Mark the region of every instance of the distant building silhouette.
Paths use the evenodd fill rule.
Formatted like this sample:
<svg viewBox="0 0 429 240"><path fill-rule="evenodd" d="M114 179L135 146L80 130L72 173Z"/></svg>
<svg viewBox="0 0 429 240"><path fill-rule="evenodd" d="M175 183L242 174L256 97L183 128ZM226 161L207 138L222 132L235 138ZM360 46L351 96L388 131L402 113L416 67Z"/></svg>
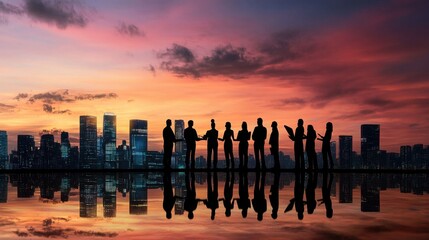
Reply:
<svg viewBox="0 0 429 240"><path fill-rule="evenodd" d="M55 164L54 144L54 136L51 134L45 134L41 136L40 148L41 164L40 168L41 167L43 169L54 168Z"/></svg>
<svg viewBox="0 0 429 240"><path fill-rule="evenodd" d="M376 124L365 124L361 126L361 154L363 162L363 168L369 168L374 169L379 167L377 161L377 154L380 149L380 125Z"/></svg>
<svg viewBox="0 0 429 240"><path fill-rule="evenodd" d="M121 145L118 146L116 150L117 157L118 161L118 168L121 169L129 169L130 167L131 158L130 151L130 147L126 144L126 140L123 140Z"/></svg>
<svg viewBox="0 0 429 240"><path fill-rule="evenodd" d="M79 148L76 146L74 146L70 148L70 167L73 169L78 169L80 165L79 162L80 157L79 152Z"/></svg>
<svg viewBox="0 0 429 240"><path fill-rule="evenodd" d="M332 155L333 163L334 161L334 165L335 167L338 163L337 162L337 145L336 141L332 141L331 143L330 141L330 147Z"/></svg>
<svg viewBox="0 0 429 240"><path fill-rule="evenodd" d="M186 141L176 141L178 142L175 142L176 164L175 162L176 168L183 169L187 166L185 166L186 152L187 150ZM175 120L174 123L174 130L176 139L184 139L184 133L185 125L184 120Z"/></svg>
<svg viewBox="0 0 429 240"><path fill-rule="evenodd" d="M18 159L19 165L17 166L21 169L28 169L32 168L33 164L34 157L35 151L35 144L34 137L30 135L19 135L17 136L18 140L18 145L17 150L18 148Z"/></svg>
<svg viewBox="0 0 429 240"><path fill-rule="evenodd" d="M107 169L117 169L116 146L116 117L117 116L112 113L105 113L103 117L103 142L104 168Z"/></svg>
<svg viewBox="0 0 429 240"><path fill-rule="evenodd" d="M97 168L97 118L94 116L80 116L80 168L85 169L93 169Z"/></svg>
<svg viewBox="0 0 429 240"><path fill-rule="evenodd" d="M6 131L0 130L0 169L4 169L8 168L8 136Z"/></svg>
<svg viewBox="0 0 429 240"><path fill-rule="evenodd" d="M408 145L406 146L401 146L400 149L401 168L402 169L411 169L412 153L412 147Z"/></svg>
<svg viewBox="0 0 429 240"><path fill-rule="evenodd" d="M5 203L7 202L8 192L8 176L5 174L0 174L0 203Z"/></svg>
<svg viewBox="0 0 429 240"><path fill-rule="evenodd" d="M146 158L148 146L148 122L145 120L130 120L130 138L131 160L131 167L134 169L138 169L147 168L147 163Z"/></svg>
<svg viewBox="0 0 429 240"><path fill-rule="evenodd" d="M343 169L352 169L352 161L353 141L353 137L351 136L340 135L339 138L339 154L340 168Z"/></svg>
<svg viewBox="0 0 429 240"><path fill-rule="evenodd" d="M103 151L104 140L103 135L98 135L97 138L97 164L96 168L99 169L103 169L104 167L104 149Z"/></svg>
<svg viewBox="0 0 429 240"><path fill-rule="evenodd" d="M70 151L71 145L69 139L69 133L67 132L61 132L61 165L65 168L70 168Z"/></svg>

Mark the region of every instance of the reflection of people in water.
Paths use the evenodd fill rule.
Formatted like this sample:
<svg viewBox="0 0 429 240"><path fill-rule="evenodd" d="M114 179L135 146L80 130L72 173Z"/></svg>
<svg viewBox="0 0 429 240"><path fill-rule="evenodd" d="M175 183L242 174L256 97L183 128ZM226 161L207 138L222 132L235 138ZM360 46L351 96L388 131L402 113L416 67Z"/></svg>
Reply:
<svg viewBox="0 0 429 240"><path fill-rule="evenodd" d="M231 211L234 207L233 195L234 183L234 172L230 173L232 174L232 178L230 175L230 174L229 170L226 174L226 179L224 189L224 198L219 199L219 201L223 201L223 202L225 209L225 215L226 217L230 217L231 215Z"/></svg>
<svg viewBox="0 0 429 240"><path fill-rule="evenodd" d="M171 168L171 163L172 151L174 143L178 141L184 141L180 139L176 139L173 131L171 128L172 123L170 119L169 119L167 120L166 121L166 126L163 130L164 150L164 155L163 160L164 168L168 169Z"/></svg>
<svg viewBox="0 0 429 240"><path fill-rule="evenodd" d="M315 191L317 187L318 174L317 170L316 172L309 172L307 186L305 191L306 195L307 205L307 213L312 215L317 205L317 203L315 195Z"/></svg>
<svg viewBox="0 0 429 240"><path fill-rule="evenodd" d="M241 209L243 219L247 217L248 210L251 206L251 203L249 198L248 187L248 183L247 172L241 172L240 170L239 177L239 198L234 199L237 203L238 208Z"/></svg>
<svg viewBox="0 0 429 240"><path fill-rule="evenodd" d="M256 164L256 169L258 169L262 167L262 170L266 168L265 164L264 151L264 146L265 140L267 136L267 129L263 126L263 122L262 118L258 118L257 121L257 125L254 129L252 136L252 138L254 141L254 149ZM261 163L260 161L261 158Z"/></svg>
<svg viewBox="0 0 429 240"><path fill-rule="evenodd" d="M270 195L269 197L272 208L272 213L271 215L273 219L277 219L278 214L279 202L279 188L280 172L276 171L274 174L274 181L270 189Z"/></svg>
<svg viewBox="0 0 429 240"><path fill-rule="evenodd" d="M203 137L204 140L207 140L207 168L211 168L211 164L212 154L213 152L213 164L214 168L217 168L218 154L218 132L215 128L215 120L211 118L211 129L207 131L205 135Z"/></svg>
<svg viewBox="0 0 429 240"><path fill-rule="evenodd" d="M270 151L271 149L271 154L273 155L274 161L274 170L280 170L279 151L279 134L276 121L273 121L271 127L272 127L272 131L270 136L269 143L271 146Z"/></svg>
<svg viewBox="0 0 429 240"><path fill-rule="evenodd" d="M194 216L194 212L197 208L198 202L203 201L204 200L198 199L196 197L195 179L195 175L194 172L191 172L191 182L189 178L189 173L187 170L185 174L186 188L187 192L186 193L186 197L184 201L184 210L188 212L188 218L193 220Z"/></svg>
<svg viewBox="0 0 429 240"><path fill-rule="evenodd" d="M285 213L291 210L292 210L294 205L298 216L298 219L301 220L304 218L304 204L305 204L303 200L304 190L304 180L305 176L304 172L296 172L295 175L294 197L295 198L291 199L289 204L285 210Z"/></svg>
<svg viewBox="0 0 429 240"><path fill-rule="evenodd" d="M193 170L195 167L195 159L196 141L198 141L202 140L202 139L198 137L196 130L193 127L193 122L194 121L190 120L188 122L188 126L189 127L184 130L184 136L186 143L186 149L187 147L186 154L186 169L189 169L190 163Z"/></svg>
<svg viewBox="0 0 429 240"><path fill-rule="evenodd" d="M218 192L218 185L217 172L213 172L213 187L212 184L212 179L210 170L207 174L207 186L208 184L207 191L207 200L203 201L207 208L211 209L211 220L215 220L215 212L218 207L219 209Z"/></svg>
<svg viewBox="0 0 429 240"><path fill-rule="evenodd" d="M322 146L323 164L323 168L324 170L328 169L328 157L329 159L330 164L329 168L332 169L333 169L333 165L334 165L331 151L330 144L331 139L333 130L333 124L330 122L329 121L326 125L326 129L325 136L320 136L322 135L318 134L320 138L317 139L322 141Z"/></svg>
<svg viewBox="0 0 429 240"><path fill-rule="evenodd" d="M242 124L242 130L239 131L237 137L238 138L234 141L239 141L239 149L240 169L247 169L248 163L248 140L250 140L250 133L247 129L247 124L248 123L244 122Z"/></svg>
<svg viewBox="0 0 429 240"><path fill-rule="evenodd" d="M165 172L163 178L164 187L163 196L164 194L163 203L163 209L165 210L167 219L171 219L172 215L172 210L175 204L176 198L173 194L173 190L171 180L171 173L169 172Z"/></svg>
<svg viewBox="0 0 429 240"><path fill-rule="evenodd" d="M328 179L328 173L324 171L323 176L322 195L322 199L318 200L321 203L318 205L324 204L326 209L326 217L328 218L332 218L333 214L332 201L330 196L333 179L334 176L333 173L330 173L329 176L329 182Z"/></svg>
<svg viewBox="0 0 429 240"><path fill-rule="evenodd" d="M256 179L254 187L254 199L252 199L252 203L254 210L257 214L257 218L259 222L263 220L263 215L267 210L267 202L265 198L264 190L265 186L265 171L262 172L262 179L260 176L260 171L256 171Z"/></svg>
<svg viewBox="0 0 429 240"><path fill-rule="evenodd" d="M314 129L312 125L308 125L307 130L307 134L305 137L306 141L306 145L305 149L307 154L308 162L308 169L312 170L312 169L316 170L318 169L317 160L317 156L315 148L315 141L317 137L316 135L316 131Z"/></svg>
<svg viewBox="0 0 429 240"><path fill-rule="evenodd" d="M224 149L226 165L226 168L229 169L231 165L231 168L234 168L234 164L233 147L234 133L234 132L231 128L231 124L230 122L226 122L226 126L225 124L226 129L224 132L223 138L219 138L219 140L224 141Z"/></svg>

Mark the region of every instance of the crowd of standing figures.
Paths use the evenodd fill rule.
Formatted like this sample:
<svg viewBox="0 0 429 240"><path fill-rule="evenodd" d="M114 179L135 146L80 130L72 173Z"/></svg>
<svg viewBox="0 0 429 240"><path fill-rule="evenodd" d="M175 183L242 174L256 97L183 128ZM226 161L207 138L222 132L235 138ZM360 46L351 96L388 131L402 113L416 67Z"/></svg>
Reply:
<svg viewBox="0 0 429 240"><path fill-rule="evenodd" d="M218 141L223 141L226 165L226 169L234 169L233 141L239 141L239 170L245 170L248 166L248 152L249 144L248 142L251 138L254 142L254 151L257 171L258 169L266 170L264 154L265 141L267 137L267 129L263 125L263 118L257 118L257 124L252 133L248 131L247 122L242 122L242 128L235 137L234 132L231 128L231 123L226 121L223 137L219 139L219 134L216 128L215 120L211 118L211 129L207 131L205 135L199 137L196 131L193 127L193 120L188 120L188 126L184 131L184 139L177 139L171 127L172 123L170 119L166 120L166 126L163 131L164 149L164 153L163 164L166 169L171 169L171 161L174 143L181 141L185 141L187 146L186 153L186 169L195 169L195 161L196 141L207 140L207 169L211 169L213 161L213 168L217 170L218 154ZM289 127L284 125L289 137L294 143L295 168L301 170L305 170L304 149L307 155L309 170L317 170L318 168L315 146L316 139L322 141L323 169L333 169L333 160L330 145L333 129L333 125L330 121L326 125L326 131L324 136L317 134L312 125L307 125L307 134L305 134L304 127L304 121L299 118L295 132ZM274 159L274 170L280 170L279 151L279 134L277 121L273 121L271 125L272 130L269 138L270 152ZM304 138L306 141L305 150L303 142Z"/></svg>

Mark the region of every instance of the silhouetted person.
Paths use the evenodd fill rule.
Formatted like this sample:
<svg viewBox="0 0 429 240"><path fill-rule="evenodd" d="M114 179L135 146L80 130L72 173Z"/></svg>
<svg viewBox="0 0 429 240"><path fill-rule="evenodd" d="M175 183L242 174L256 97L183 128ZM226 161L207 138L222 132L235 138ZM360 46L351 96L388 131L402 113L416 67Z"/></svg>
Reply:
<svg viewBox="0 0 429 240"><path fill-rule="evenodd" d="M312 169L316 170L318 169L317 158L317 154L315 148L315 141L317 137L316 135L316 131L314 129L312 125L308 125L307 130L307 134L304 138L306 139L306 150L308 161L308 169L312 170Z"/></svg>
<svg viewBox="0 0 429 240"><path fill-rule="evenodd" d="M304 137L304 129L303 125L304 123L302 119L298 119L298 125L295 131L294 137L290 139L294 141L295 166L295 169L301 169L301 170L305 168L304 155L303 139Z"/></svg>
<svg viewBox="0 0 429 240"><path fill-rule="evenodd" d="M224 149L226 165L226 168L229 169L231 165L231 168L234 168L234 164L233 147L234 133L232 129L231 128L231 123L227 121L225 125L226 129L224 132L223 138L219 138L220 141L224 141Z"/></svg>
<svg viewBox="0 0 429 240"><path fill-rule="evenodd" d="M272 131L270 136L269 143L271 146L270 150L272 155L273 155L274 161L274 170L280 170L279 151L279 134L276 121L273 121L271 127L272 127Z"/></svg>
<svg viewBox="0 0 429 240"><path fill-rule="evenodd" d="M278 171L277 170L274 174L274 180L272 186L271 184L270 192L270 196L269 196L271 207L272 205L272 213L271 215L273 219L277 219L279 206L279 188L280 172Z"/></svg>
<svg viewBox="0 0 429 240"><path fill-rule="evenodd" d="M266 200L264 191L265 187L265 171L262 172L262 179L260 176L261 172L260 171L256 171L256 179L254 187L254 199L252 199L252 203L254 210L257 214L257 218L259 222L263 220L263 215L267 210L267 200Z"/></svg>
<svg viewBox="0 0 429 240"><path fill-rule="evenodd" d="M307 210L308 214L313 214L314 211L317 205L317 203L315 195L315 191L317 187L318 176L318 172L317 171L315 172L309 172L308 180L306 190L305 189L307 204Z"/></svg>
<svg viewBox="0 0 429 240"><path fill-rule="evenodd" d="M304 203L303 199L304 191L304 180L305 176L304 172L298 171L300 172L295 172L295 177L294 194L294 198L290 200L290 202L286 209L285 208L285 213L293 209L294 204L295 205L295 209L297 213L298 219L301 220L304 218Z"/></svg>
<svg viewBox="0 0 429 240"><path fill-rule="evenodd" d="M207 186L208 184L207 191L207 200L204 200L204 204L205 204L207 208L211 209L211 220L215 220L215 212L218 207L219 209L218 192L218 183L217 172L213 172L213 186L212 183L212 179L210 170L207 174Z"/></svg>
<svg viewBox="0 0 429 240"><path fill-rule="evenodd" d="M323 176L322 195L322 199L318 200L321 201L319 205L324 204L326 209L326 217L328 218L332 218L333 214L332 201L330 197L332 183L333 181L333 173L330 173L329 176L329 182L328 179L328 173L324 171Z"/></svg>
<svg viewBox="0 0 429 240"><path fill-rule="evenodd" d="M164 189L163 194L164 195L163 202L163 209L165 210L167 219L171 219L172 215L172 210L175 204L176 198L173 194L173 190L171 180L171 173L169 172L165 172L163 178Z"/></svg>
<svg viewBox="0 0 429 240"><path fill-rule="evenodd" d="M323 164L323 168L324 170L328 169L328 157L329 159L330 164L329 168L332 169L334 165L331 151L330 144L331 139L333 130L333 124L330 122L329 121L326 125L326 129L325 136L320 136L322 135L318 134L320 138L317 139L322 141L322 146Z"/></svg>
<svg viewBox="0 0 429 240"><path fill-rule="evenodd" d="M258 118L257 121L257 125L254 129L252 136L252 138L254 141L254 149L256 164L256 169L259 169L261 166L260 160L261 158L262 165L262 169L266 168L265 164L264 151L264 146L265 140L267 136L267 131L265 127L263 126L263 122L262 118Z"/></svg>
<svg viewBox="0 0 429 240"><path fill-rule="evenodd" d="M233 200L237 202L238 209L241 209L243 219L247 217L248 210L251 206L251 202L249 198L248 187L248 181L247 172L240 171L239 176L239 198L236 198Z"/></svg>
<svg viewBox="0 0 429 240"><path fill-rule="evenodd" d="M194 172L189 173L187 170L185 173L186 188L187 192L186 193L186 197L184 201L184 210L188 212L188 217L190 220L194 218L194 212L197 208L198 202L202 201L204 200L198 199L196 197L195 179L195 175ZM191 181L189 178L189 174L191 174Z"/></svg>
<svg viewBox="0 0 429 240"><path fill-rule="evenodd" d="M239 141L239 149L240 169L247 169L248 163L248 140L250 140L250 133L247 129L247 124L248 123L244 122L242 124L242 130L239 131L237 137L236 141Z"/></svg>
<svg viewBox="0 0 429 240"><path fill-rule="evenodd" d="M180 139L176 139L173 131L171 128L172 123L170 119L169 119L167 120L166 121L166 126L163 130L164 149L164 153L163 160L164 168L169 169L171 168L171 160L173 148L174 143L178 141L184 141Z"/></svg>
<svg viewBox="0 0 429 240"><path fill-rule="evenodd" d="M213 154L213 167L217 169L218 153L218 132L215 128L215 123L214 119L211 119L211 129L207 131L205 135L203 137L204 140L207 140L207 169L211 168L212 152Z"/></svg>
<svg viewBox="0 0 429 240"><path fill-rule="evenodd" d="M196 130L193 127L193 122L194 121L190 120L188 122L188 126L189 127L184 130L184 136L186 143L187 150L186 153L186 168L189 169L190 163L191 161L191 168L194 169L195 167L195 159L196 141L197 141L203 140L202 139L198 137Z"/></svg>
<svg viewBox="0 0 429 240"><path fill-rule="evenodd" d="M225 209L225 215L226 217L230 217L231 215L231 211L234 207L233 195L234 183L234 172L230 173L232 174L232 178L230 175L230 174L229 170L226 174L226 179L224 189L224 198L219 199L219 201L223 201L223 202Z"/></svg>

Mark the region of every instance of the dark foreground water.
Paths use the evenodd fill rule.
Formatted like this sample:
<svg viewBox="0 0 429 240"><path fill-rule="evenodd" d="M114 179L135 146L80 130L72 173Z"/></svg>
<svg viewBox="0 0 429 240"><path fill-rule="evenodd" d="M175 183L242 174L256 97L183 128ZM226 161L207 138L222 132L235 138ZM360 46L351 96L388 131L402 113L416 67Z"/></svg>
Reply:
<svg viewBox="0 0 429 240"><path fill-rule="evenodd" d="M176 172L169 174L160 173L121 173L105 174L77 173L39 174L35 173L15 174L0 174L0 239L37 239L56 238L78 239L166 239L223 239L227 238L246 239L370 239L429 239L429 174L336 174L254 173L224 172L212 173L198 172L194 173Z"/></svg>

